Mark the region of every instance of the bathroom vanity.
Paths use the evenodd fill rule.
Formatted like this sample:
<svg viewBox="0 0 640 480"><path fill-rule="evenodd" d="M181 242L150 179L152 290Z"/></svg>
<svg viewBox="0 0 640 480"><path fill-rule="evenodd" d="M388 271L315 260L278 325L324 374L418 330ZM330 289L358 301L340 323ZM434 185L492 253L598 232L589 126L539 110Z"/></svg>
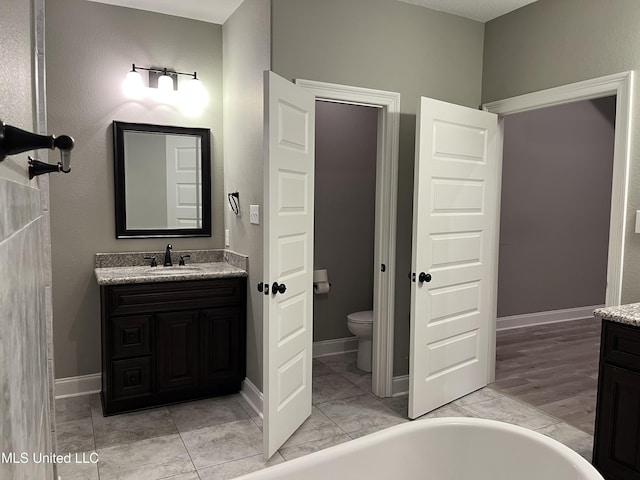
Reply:
<svg viewBox="0 0 640 480"><path fill-rule="evenodd" d="M100 286L102 338L102 402L105 415L188 400L238 392L245 376L246 330L246 270L221 261L172 267L152 267L144 266L96 268L96 277Z"/></svg>
<svg viewBox="0 0 640 480"><path fill-rule="evenodd" d="M594 437L593 464L607 480L637 480L640 476L640 303L599 309L594 312L596 318L602 319L602 326L595 430Z"/></svg>

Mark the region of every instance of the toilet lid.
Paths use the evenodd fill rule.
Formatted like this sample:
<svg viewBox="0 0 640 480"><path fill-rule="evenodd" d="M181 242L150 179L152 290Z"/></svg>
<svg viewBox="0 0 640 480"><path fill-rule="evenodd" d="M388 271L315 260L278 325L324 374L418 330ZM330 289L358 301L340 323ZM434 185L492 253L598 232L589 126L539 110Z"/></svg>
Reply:
<svg viewBox="0 0 640 480"><path fill-rule="evenodd" d="M372 309L367 311L361 311L352 313L347 316L348 320L354 323L373 323L373 313Z"/></svg>

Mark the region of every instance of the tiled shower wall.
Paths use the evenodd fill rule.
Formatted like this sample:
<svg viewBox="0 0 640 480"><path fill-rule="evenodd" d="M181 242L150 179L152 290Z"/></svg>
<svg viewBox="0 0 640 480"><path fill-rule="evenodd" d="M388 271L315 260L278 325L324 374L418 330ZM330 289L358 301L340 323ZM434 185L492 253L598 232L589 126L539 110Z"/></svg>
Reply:
<svg viewBox="0 0 640 480"><path fill-rule="evenodd" d="M28 181L27 154L10 156L0 164L0 438L0 451L5 457L0 459L0 479L54 479L54 469L51 463L34 461L33 455L49 454L53 451L51 410L53 401L52 375L51 318L50 297L51 292L50 241L48 214L48 190L46 181ZM0 118L8 124L31 131L41 131L46 127L38 119L46 118L44 108L44 45L38 39L44 38L44 1L3 0L0 18L0 54L4 60L0 68ZM28 454L26 463L14 463L6 456L13 453L17 455Z"/></svg>

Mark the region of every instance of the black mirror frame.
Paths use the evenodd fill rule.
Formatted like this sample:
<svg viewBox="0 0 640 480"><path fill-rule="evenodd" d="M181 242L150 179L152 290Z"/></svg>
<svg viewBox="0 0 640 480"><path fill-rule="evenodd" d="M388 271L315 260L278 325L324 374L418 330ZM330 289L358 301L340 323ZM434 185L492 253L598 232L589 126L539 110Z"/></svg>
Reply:
<svg viewBox="0 0 640 480"><path fill-rule="evenodd" d="M206 128L195 128L133 123L113 121L114 155L115 207L116 238L151 238L174 237L211 237L211 227L212 223L211 210L211 130ZM197 136L201 138L202 156L202 194L203 198L202 215L202 228L160 229L127 229L126 224L126 212L124 140L124 134L127 131Z"/></svg>

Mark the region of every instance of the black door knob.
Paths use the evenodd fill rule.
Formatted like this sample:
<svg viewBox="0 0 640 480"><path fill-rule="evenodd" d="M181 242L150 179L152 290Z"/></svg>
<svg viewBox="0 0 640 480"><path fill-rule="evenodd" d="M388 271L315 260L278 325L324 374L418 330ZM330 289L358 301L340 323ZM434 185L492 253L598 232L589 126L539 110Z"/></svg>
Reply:
<svg viewBox="0 0 640 480"><path fill-rule="evenodd" d="M257 289L259 292L263 292L264 285L263 282L259 282L257 286Z"/></svg>
<svg viewBox="0 0 640 480"><path fill-rule="evenodd" d="M430 282L432 278L433 277L429 274L424 272L421 272L419 275L418 279L420 283L426 282Z"/></svg>
<svg viewBox="0 0 640 480"><path fill-rule="evenodd" d="M284 294L286 290L286 286L284 283L280 284L276 283L278 282L273 282L272 287L272 293L274 294L281 293L279 294Z"/></svg>

